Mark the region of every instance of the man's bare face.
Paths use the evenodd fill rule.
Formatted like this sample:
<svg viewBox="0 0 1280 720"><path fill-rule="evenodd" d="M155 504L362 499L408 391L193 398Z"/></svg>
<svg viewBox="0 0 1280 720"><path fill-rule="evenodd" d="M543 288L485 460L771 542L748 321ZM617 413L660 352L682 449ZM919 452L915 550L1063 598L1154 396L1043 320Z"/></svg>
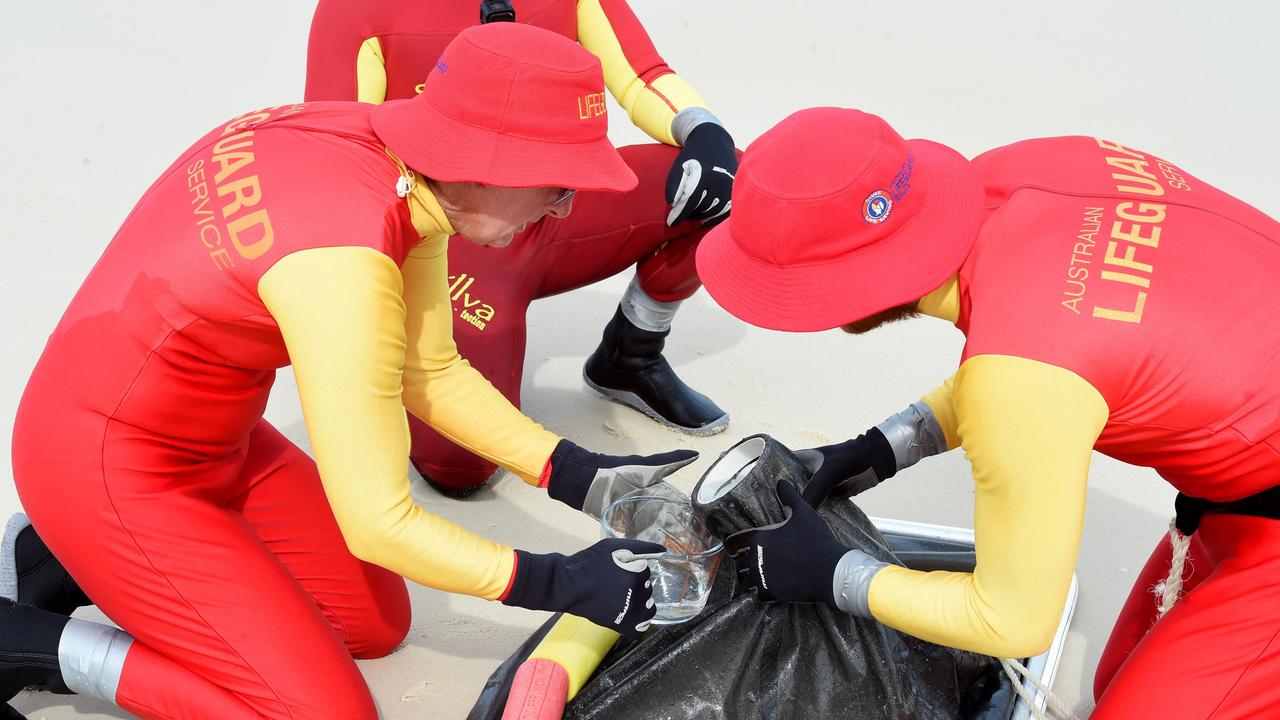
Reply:
<svg viewBox="0 0 1280 720"><path fill-rule="evenodd" d="M860 335L886 324L916 317L920 315L915 302L911 302L884 310L860 320L844 324L840 326L843 331L850 334Z"/></svg>
<svg viewBox="0 0 1280 720"><path fill-rule="evenodd" d="M562 196L563 189L555 187L517 188L507 188L487 186L476 186L469 198L472 211L467 229L457 228L469 240L478 244L494 247L504 247L510 243L515 235L546 216L559 218L566 217L572 209L573 199L556 206L555 201Z"/></svg>

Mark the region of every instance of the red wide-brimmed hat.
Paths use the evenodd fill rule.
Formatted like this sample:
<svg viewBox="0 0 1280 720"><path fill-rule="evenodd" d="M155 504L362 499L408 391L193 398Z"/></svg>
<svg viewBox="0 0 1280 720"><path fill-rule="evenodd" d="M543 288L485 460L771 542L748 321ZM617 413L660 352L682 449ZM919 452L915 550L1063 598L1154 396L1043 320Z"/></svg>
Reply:
<svg viewBox="0 0 1280 720"><path fill-rule="evenodd" d="M413 99L386 102L372 111L372 125L379 138L409 167L430 178L443 181L472 181L502 187L561 187L580 190L627 191L637 186L637 178L608 140L603 75L598 59L573 41L550 31L516 23L497 23L471 27L461 32L446 48L424 83L423 92Z"/></svg>
<svg viewBox="0 0 1280 720"><path fill-rule="evenodd" d="M699 276L715 300L733 315L760 327L791 331L828 330L925 296L958 270L974 242L981 221L982 191L966 159L951 148L925 140L904 141L882 118L851 109L815 108L796 112L759 137L746 149L733 188L732 215L700 241L696 259Z"/></svg>

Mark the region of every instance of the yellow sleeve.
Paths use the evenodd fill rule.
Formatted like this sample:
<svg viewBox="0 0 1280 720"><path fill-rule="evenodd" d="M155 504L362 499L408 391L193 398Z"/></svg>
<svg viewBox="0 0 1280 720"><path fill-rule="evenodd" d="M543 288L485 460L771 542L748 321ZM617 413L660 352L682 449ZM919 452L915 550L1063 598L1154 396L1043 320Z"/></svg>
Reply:
<svg viewBox="0 0 1280 720"><path fill-rule="evenodd" d="M527 483L536 485L539 477L560 438L524 415L459 354L452 336L452 310L448 294L447 241L443 237L421 244L401 266L405 284L406 328L409 346L404 366L404 402L408 409L451 441L517 474Z"/></svg>
<svg viewBox="0 0 1280 720"><path fill-rule="evenodd" d="M1000 657L1026 657L1041 653L1050 645L1065 603L1082 531L1087 478L1092 448L1108 418L1108 407L1098 391L1077 375L1058 367L1010 356L984 355L966 361L954 377L953 398L961 443L972 466L976 490L974 519L977 562L975 573L921 572L890 565L873 576L868 599L872 614L887 625L932 642Z"/></svg>
<svg viewBox="0 0 1280 720"><path fill-rule="evenodd" d="M357 56L356 70L357 74L357 101L375 104L381 104L386 99L386 81L385 63L382 53L379 40L375 36L367 39L361 44Z"/></svg>
<svg viewBox="0 0 1280 720"><path fill-rule="evenodd" d="M577 9L579 43L600 59L606 86L637 127L656 140L669 145L678 145L672 134L672 121L677 113L689 107L706 107L706 103L690 85L667 67L634 15L622 0L578 0Z"/></svg>
<svg viewBox="0 0 1280 720"><path fill-rule="evenodd" d="M957 421L953 403L952 391L955 375L953 375L937 388L921 398L922 402L929 406L938 424L943 431L947 442L947 451L952 450L960 445L957 427Z"/></svg>
<svg viewBox="0 0 1280 720"><path fill-rule="evenodd" d="M480 537L421 508L412 501L407 473L408 431L400 390L406 343L401 274L389 258L369 248L337 247L301 251L284 257L262 276L257 291L282 332L296 376L303 414L324 489L348 548L359 558L436 589L496 599L505 591L515 565L512 548Z"/></svg>

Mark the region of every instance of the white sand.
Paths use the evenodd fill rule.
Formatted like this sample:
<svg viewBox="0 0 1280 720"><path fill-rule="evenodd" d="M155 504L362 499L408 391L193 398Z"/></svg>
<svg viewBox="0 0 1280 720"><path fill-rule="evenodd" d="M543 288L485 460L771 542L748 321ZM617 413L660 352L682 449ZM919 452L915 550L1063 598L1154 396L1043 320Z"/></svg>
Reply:
<svg viewBox="0 0 1280 720"><path fill-rule="evenodd" d="M1271 30L1280 24L1280 6L1259 0L1232 4L1235 13L1199 2L1078 0L1051 7L1025 2L821 3L635 1L659 49L703 93L743 146L793 109L816 105L858 106L886 116L902 134L942 140L969 154L1026 137L1075 133L1098 134L1160 154L1274 215L1280 215L1280 146L1274 140L1280 109L1273 82L1280 58ZM0 7L0 92L4 137L0 163L0 337L0 456L7 458L12 417L28 374L67 301L137 197L180 151L217 122L249 109L300 98L311 5L306 2L46 2L11 0ZM855 340L838 334L786 335L744 327L699 293L681 312L667 355L683 376L734 414L728 434L698 441L669 433L634 412L600 401L583 390L578 374L628 279L621 277L532 307L525 391L528 413L587 446L612 453L687 447L704 450L704 459L679 475L678 484L690 489L713 455L741 436L765 431L796 447L852 436L926 391L952 371L963 341L958 331L927 319ZM404 646L388 658L360 664L387 718L462 718L490 672L545 616L414 586L415 625ZM1093 668L1132 578L1168 521L1173 493L1154 473L1098 457L1091 480L1086 531L1078 568L1082 593L1057 685L1068 705L1089 709ZM572 551L596 539L594 524L508 477L467 503L446 500L419 486L418 498L431 509L497 539L535 551ZM963 526L971 524L972 492L964 458L956 454L928 461L863 498L871 514ZM33 718L122 717L123 713L87 699L40 694L20 696L14 704ZM290 376L282 372L268 417L291 437L306 443ZM19 509L11 481L0 481L0 515ZM615 113L616 141L637 142L643 137Z"/></svg>

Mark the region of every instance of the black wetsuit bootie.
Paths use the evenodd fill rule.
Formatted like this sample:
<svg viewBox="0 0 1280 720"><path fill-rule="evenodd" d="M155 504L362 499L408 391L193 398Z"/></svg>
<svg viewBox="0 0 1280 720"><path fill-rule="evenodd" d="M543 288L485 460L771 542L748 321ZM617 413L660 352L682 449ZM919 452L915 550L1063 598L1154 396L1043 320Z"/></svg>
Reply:
<svg viewBox="0 0 1280 720"><path fill-rule="evenodd" d="M93 604L43 542L24 514L18 513L9 518L0 546L0 595L21 604L30 605L64 615L70 615L76 608Z"/></svg>
<svg viewBox="0 0 1280 720"><path fill-rule="evenodd" d="M27 605L18 604L7 598L0 598L0 702L6 703L24 689L43 690L61 694L71 693L64 682L59 660L58 650L63 630L69 621L69 617Z"/></svg>
<svg viewBox="0 0 1280 720"><path fill-rule="evenodd" d="M630 322L620 306L604 331L601 343L584 365L584 380L588 386L608 398L638 410L673 430L696 436L707 436L721 432L728 426L729 416L707 397L686 385L675 373L661 353L670 330L657 332L641 329Z"/></svg>

